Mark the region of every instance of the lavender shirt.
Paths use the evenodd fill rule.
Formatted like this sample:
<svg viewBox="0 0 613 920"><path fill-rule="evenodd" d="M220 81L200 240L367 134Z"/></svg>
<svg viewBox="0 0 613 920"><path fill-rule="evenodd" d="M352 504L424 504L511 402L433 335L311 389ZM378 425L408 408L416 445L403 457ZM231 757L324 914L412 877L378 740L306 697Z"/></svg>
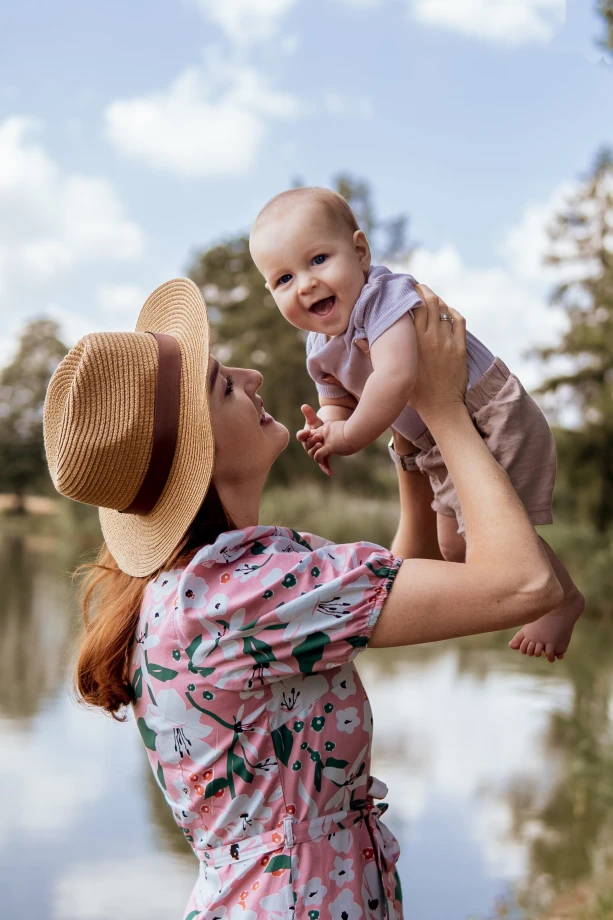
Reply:
<svg viewBox="0 0 613 920"><path fill-rule="evenodd" d="M348 326L344 333L331 337L321 333L309 332L306 347L308 372L315 382L319 395L325 398L338 398L350 395L359 398L373 369L371 358L355 345L357 340L366 340L369 349L377 338L405 314L421 304L421 299L416 289L417 281L411 275L394 273L382 266L371 267L366 283L351 314ZM494 356L473 334L467 333L467 355L468 389L477 382L494 361ZM393 424L394 428L409 440L417 440L426 430L426 426L416 411L406 406ZM329 376L337 379L342 386L325 381Z"/></svg>

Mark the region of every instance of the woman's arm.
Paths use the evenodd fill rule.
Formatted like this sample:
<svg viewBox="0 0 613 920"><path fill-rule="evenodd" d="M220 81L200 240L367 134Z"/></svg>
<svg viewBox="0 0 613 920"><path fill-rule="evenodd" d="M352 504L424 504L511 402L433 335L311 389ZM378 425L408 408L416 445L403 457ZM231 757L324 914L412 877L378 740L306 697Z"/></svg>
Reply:
<svg viewBox="0 0 613 920"><path fill-rule="evenodd" d="M408 559L415 558L440 560L442 558L439 547L436 518L436 514L431 506L433 495L429 478L419 471L404 470L397 466L400 509L398 528L391 547L392 554ZM394 448L400 457L415 452L415 447L398 433L393 432Z"/></svg>
<svg viewBox="0 0 613 920"><path fill-rule="evenodd" d="M494 459L474 427L463 401L466 377L464 320L427 289L422 287L425 309L416 311L420 371L411 403L427 424L439 446L457 490L464 514L467 543L466 564L414 559L404 560L372 634L370 646L401 646L502 629L532 621L559 604L563 594L528 517L507 476ZM441 312L449 313L455 318L455 327L438 319Z"/></svg>

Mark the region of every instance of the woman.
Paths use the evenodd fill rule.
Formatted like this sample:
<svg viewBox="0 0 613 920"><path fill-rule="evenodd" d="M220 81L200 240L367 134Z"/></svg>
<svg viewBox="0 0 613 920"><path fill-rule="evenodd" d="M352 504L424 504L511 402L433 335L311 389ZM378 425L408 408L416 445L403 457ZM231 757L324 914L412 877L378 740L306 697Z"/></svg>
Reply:
<svg viewBox="0 0 613 920"><path fill-rule="evenodd" d="M412 494L426 483L420 475L399 469L401 518L391 553L369 543L338 545L281 527L258 526L259 499L271 465L288 443L288 431L266 413L257 392L263 378L254 370L228 369L209 356L207 314L199 290L188 280L174 280L155 290L142 309L135 333L87 335L65 358L50 383L45 409L46 450L54 483L64 495L99 506L106 547L89 577L84 600L86 627L76 675L82 699L115 714L130 702L158 784L201 864L184 920L212 920L401 918L401 888L395 870L399 846L380 819L386 787L369 774L372 726L368 700L352 661L367 646L400 646L521 625L554 608L562 594L518 498L473 427L463 401L466 379L464 320L424 287L425 307L415 316L420 350L420 379L413 401L440 446L463 505L468 540L466 565L411 558L416 539L430 524L412 519ZM410 445L396 441L396 453L407 454Z"/></svg>

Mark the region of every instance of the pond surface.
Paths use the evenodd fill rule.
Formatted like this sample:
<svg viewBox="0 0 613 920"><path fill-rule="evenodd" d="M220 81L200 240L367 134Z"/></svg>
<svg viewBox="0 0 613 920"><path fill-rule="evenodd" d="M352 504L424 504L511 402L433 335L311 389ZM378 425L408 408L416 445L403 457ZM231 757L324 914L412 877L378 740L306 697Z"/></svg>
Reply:
<svg viewBox="0 0 613 920"><path fill-rule="evenodd" d="M373 706L375 730L373 772L389 785L387 820L402 845L400 868L408 920L456 920L507 915L502 904L535 904L589 876L610 852L613 838L613 627L584 619L565 662L554 667L507 651L505 635L399 650L367 650L357 661ZM179 920L198 868L151 776L135 724L121 724L77 706L69 694L70 660L79 625L66 572L75 564L70 549L50 537L6 536L0 538L0 636L3 654L0 675L0 885L3 917L33 920Z"/></svg>

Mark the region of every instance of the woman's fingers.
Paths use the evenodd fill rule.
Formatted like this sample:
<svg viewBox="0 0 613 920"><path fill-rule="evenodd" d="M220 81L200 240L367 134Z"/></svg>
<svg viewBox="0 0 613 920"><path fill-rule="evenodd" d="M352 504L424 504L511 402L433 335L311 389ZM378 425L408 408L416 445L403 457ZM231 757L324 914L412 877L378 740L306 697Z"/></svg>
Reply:
<svg viewBox="0 0 613 920"><path fill-rule="evenodd" d="M423 307L415 310L413 315L417 334L421 335L425 333L433 321L432 317L434 312L437 312L437 306L439 299L430 288L425 285L419 284L417 288L423 302Z"/></svg>

